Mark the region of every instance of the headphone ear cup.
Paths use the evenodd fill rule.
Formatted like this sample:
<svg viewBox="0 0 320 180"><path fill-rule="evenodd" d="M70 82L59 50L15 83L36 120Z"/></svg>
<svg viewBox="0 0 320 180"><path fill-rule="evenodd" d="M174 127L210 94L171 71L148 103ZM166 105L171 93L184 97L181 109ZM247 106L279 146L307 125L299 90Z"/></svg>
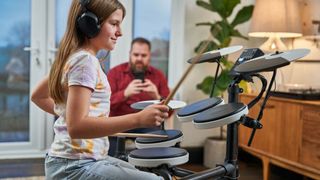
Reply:
<svg viewBox="0 0 320 180"><path fill-rule="evenodd" d="M83 13L77 20L78 27L81 32L85 34L88 38L92 38L96 36L99 32L101 27L100 26L99 20L96 15L91 12L87 11L88 12Z"/></svg>

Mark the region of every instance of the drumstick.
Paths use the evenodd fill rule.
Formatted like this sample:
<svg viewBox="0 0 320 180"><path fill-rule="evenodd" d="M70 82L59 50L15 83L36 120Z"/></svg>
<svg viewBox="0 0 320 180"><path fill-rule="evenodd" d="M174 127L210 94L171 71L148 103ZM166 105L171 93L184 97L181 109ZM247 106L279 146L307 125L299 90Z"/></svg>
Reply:
<svg viewBox="0 0 320 180"><path fill-rule="evenodd" d="M134 137L149 138L166 138L169 136L167 135L160 135L156 134L142 133L117 133L115 134L109 136L111 136L130 137Z"/></svg>
<svg viewBox="0 0 320 180"><path fill-rule="evenodd" d="M209 36L209 37L205 44L202 44L201 48L198 54L192 59L192 63L190 64L188 68L184 73L178 82L173 89L169 94L165 100L163 104L166 105L168 105L169 102L173 97L180 86L187 76L189 74L196 63L197 62L198 62L201 57L201 56L207 48L209 44L209 38L212 36Z"/></svg>

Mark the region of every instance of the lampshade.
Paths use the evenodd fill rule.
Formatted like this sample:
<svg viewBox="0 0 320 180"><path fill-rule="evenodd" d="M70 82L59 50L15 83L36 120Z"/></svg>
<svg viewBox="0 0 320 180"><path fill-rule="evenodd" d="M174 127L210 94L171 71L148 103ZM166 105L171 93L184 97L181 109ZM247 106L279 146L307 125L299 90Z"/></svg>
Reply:
<svg viewBox="0 0 320 180"><path fill-rule="evenodd" d="M249 36L256 37L267 37L269 38L260 48L266 51L281 50L286 50L286 47L280 38L290 38L302 36L301 31L301 21L299 8L299 4L298 0L256 0L253 14L249 32Z"/></svg>

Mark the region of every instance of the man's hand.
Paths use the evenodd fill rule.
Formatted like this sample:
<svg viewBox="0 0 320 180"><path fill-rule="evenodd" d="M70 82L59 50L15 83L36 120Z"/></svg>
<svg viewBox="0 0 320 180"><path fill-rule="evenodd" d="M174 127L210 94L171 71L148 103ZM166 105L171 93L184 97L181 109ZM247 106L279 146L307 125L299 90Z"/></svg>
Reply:
<svg viewBox="0 0 320 180"><path fill-rule="evenodd" d="M146 78L144 83L142 83L143 87L142 91L143 89L143 91L148 93L153 99L155 99L159 100L161 97L156 86L148 79L147 80Z"/></svg>
<svg viewBox="0 0 320 180"><path fill-rule="evenodd" d="M127 98L133 95L134 95L138 94L142 92L145 86L143 82L142 84L142 81L138 79L134 79L134 80L130 82L124 92L125 99L126 98Z"/></svg>

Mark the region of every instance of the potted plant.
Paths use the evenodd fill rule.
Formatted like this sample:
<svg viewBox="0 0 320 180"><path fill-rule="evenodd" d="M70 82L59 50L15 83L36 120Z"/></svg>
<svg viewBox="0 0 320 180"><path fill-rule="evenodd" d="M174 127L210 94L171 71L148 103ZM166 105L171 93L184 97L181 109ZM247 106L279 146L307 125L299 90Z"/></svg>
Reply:
<svg viewBox="0 0 320 180"><path fill-rule="evenodd" d="M233 37L243 38L241 39L249 39L240 33L236 28L237 25L244 23L251 18L254 6L252 5L242 7L237 13L235 17L230 22L229 18L232 14L235 7L240 4L240 0L197 0L196 3L199 6L203 8L219 15L220 19L218 20L213 20L213 22L203 22L195 24L198 26L209 26L209 30L212 36L212 40L205 40L201 41L195 49L195 53L199 53L201 46L205 43L209 43L205 51L205 52L222 48L229 46ZM229 73L233 65L233 62L228 60L227 56L220 60L222 68L222 70L216 78L216 84L213 92L211 87L215 77L211 76L205 77L201 83L197 84L197 89L201 91L206 94L210 94L210 97L217 96L222 96L224 92L228 87L232 79ZM217 145L216 142L213 146L215 154L220 154L219 157L224 153L217 153L217 148L220 147L222 152L225 152L225 145L225 141L220 141L225 139L223 135L223 126L220 129L220 137L216 138L209 138L208 141L215 139L219 141ZM205 158L205 165L211 167L209 166L215 165L215 161L211 158ZM239 83L245 90L246 88L245 83ZM205 147L205 151L204 154L206 154L206 149L211 152L211 148ZM210 165L206 165L206 161L207 160L210 159ZM217 160L216 162L220 163L221 160ZM209 153L211 157L213 153ZM222 142L224 145L221 145Z"/></svg>

